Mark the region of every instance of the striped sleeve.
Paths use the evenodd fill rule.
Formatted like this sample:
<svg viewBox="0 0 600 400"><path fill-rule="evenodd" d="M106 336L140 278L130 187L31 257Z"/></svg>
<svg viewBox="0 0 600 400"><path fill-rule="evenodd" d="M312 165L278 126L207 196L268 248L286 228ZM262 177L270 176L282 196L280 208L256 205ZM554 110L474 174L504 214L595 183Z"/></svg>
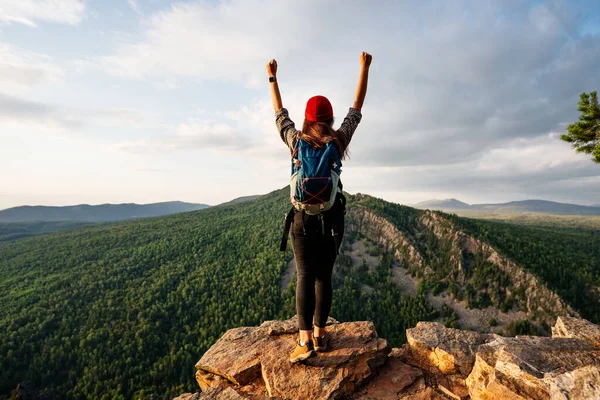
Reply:
<svg viewBox="0 0 600 400"><path fill-rule="evenodd" d="M298 131L295 127L295 123L289 118L288 111L286 108L282 108L275 112L276 121L276 125L282 140L288 147L292 151L294 147L298 135Z"/></svg>
<svg viewBox="0 0 600 400"><path fill-rule="evenodd" d="M347 137L349 143L358 125L361 120L362 116L361 112L357 109L350 107L347 115L341 125L340 129Z"/></svg>

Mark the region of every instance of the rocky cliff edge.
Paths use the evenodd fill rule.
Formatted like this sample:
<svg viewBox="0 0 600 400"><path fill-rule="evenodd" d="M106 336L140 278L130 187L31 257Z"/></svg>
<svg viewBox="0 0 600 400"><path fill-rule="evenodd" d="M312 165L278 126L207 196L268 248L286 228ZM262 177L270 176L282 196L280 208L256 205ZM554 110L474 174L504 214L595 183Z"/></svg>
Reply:
<svg viewBox="0 0 600 400"><path fill-rule="evenodd" d="M582 319L570 317L559 317L552 329L552 337L517 336L505 337L447 328L436 322L421 322L414 328L407 330L407 342L402 348L391 348L385 339L379 337L371 321L339 322L332 318L328 320L327 329L331 336L330 349L299 364L291 364L288 359L298 335L297 315L286 321L270 320L257 327L241 327L228 330L202 357L196 365L196 377L202 392L182 394L177 400L217 399L222 400L336 399L359 400L426 399L521 400L525 399L580 400L600 399L600 327Z"/></svg>

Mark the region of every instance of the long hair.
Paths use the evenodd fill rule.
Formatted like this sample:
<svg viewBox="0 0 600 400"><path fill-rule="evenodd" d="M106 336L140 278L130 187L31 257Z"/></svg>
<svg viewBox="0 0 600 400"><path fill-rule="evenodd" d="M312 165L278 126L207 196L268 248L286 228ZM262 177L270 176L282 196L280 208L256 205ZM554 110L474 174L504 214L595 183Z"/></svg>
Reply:
<svg viewBox="0 0 600 400"><path fill-rule="evenodd" d="M348 145L349 143L346 136L343 132L334 130L333 127L334 118L330 120L322 122L313 122L305 119L299 137L303 139L315 148L322 148L329 142L333 141L339 152L341 159L345 159L348 154Z"/></svg>

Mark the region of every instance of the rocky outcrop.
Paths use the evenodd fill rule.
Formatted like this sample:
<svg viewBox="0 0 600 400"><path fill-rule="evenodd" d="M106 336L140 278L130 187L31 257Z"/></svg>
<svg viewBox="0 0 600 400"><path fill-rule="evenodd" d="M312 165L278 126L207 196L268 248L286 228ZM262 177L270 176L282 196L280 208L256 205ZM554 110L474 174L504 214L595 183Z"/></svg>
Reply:
<svg viewBox="0 0 600 400"><path fill-rule="evenodd" d="M568 338L528 337L506 338L500 337L495 340L479 347L473 369L466 381L472 399L505 399L509 400L534 399L600 399L600 382L599 378L600 358L600 350L581 340Z"/></svg>
<svg viewBox="0 0 600 400"><path fill-rule="evenodd" d="M563 315L579 317L578 313L542 282L532 274L499 253L489 244L473 237L456 228L451 222L434 212L426 211L419 220L422 225L433 232L439 240L450 240L454 252L450 260L456 262L457 282L464 280L463 269L463 258L461 254L468 253L483 256L487 261L495 266L509 278L510 286L506 288L507 294L523 291L518 297L521 304L521 309L531 317L538 313L538 317L550 324L556 315Z"/></svg>
<svg viewBox="0 0 600 400"><path fill-rule="evenodd" d="M424 255L428 248L427 240L422 239L433 233L442 247L449 246L449 252L445 255L446 259L436 261L451 268L449 280L455 283L455 289L465 295L466 286L472 283L473 268L470 264L472 258L483 259L497 269L502 279L491 282L476 290L485 291L496 308L503 302L510 304L508 310L516 314L524 314L526 318L537 321L542 326L552 324L556 315L579 317L578 313L549 288L539 279L516 263L501 254L489 244L460 230L442 215L428 210L407 218L412 221L404 226L397 226L389 220L363 207L355 206L348 208L347 219L347 230L358 232L383 246L385 251L392 253L399 266L404 266L413 277L439 280L431 260L426 263ZM466 323L471 329L490 331L490 327L486 322L491 318L486 318L479 329L472 324Z"/></svg>
<svg viewBox="0 0 600 400"><path fill-rule="evenodd" d="M288 358L298 338L297 316L285 321L267 321L257 327L242 327L229 330L205 353L197 364L197 379L202 391L198 393L181 395L178 400L218 399L223 400L255 399L260 400L304 399L388 400L396 399L517 400L577 400L600 399L600 327L583 320L560 316L553 329L554 337L523 336L511 338L447 328L436 322L421 322L406 332L408 342L401 348L390 348L385 339L379 338L372 323L367 321L341 323L332 318L328 320L327 329L331 336L330 349L299 364L290 364Z"/></svg>
<svg viewBox="0 0 600 400"><path fill-rule="evenodd" d="M301 364L291 365L289 361L289 355L294 349L298 333L297 316L285 321L267 321L258 327L242 327L229 330L207 351L196 365L197 371L196 376L202 390L219 387L235 387L236 391L249 398L264 397L308 399L313 398L337 399L346 397L374 376L375 372L384 364L391 349L386 340L378 337L372 322L367 321L340 323L330 318L326 327L331 337L330 350L317 357L310 358Z"/></svg>
<svg viewBox="0 0 600 400"><path fill-rule="evenodd" d="M457 374L466 377L470 372L475 361L475 352L481 344L491 341L497 335L485 335L470 331L462 331L458 329L450 329L439 323L419 322L415 328L408 329L406 333L408 344L411 350L411 355L415 361L419 361L419 365L430 365L445 374Z"/></svg>
<svg viewBox="0 0 600 400"><path fill-rule="evenodd" d="M357 231L376 241L382 245L386 251L393 251L396 259L400 262L404 260L418 267L423 267L423 259L420 253L413 244L413 239L406 233L401 231L386 219L378 216L364 208L356 207L348 208L347 218L349 231Z"/></svg>
<svg viewBox="0 0 600 400"><path fill-rule="evenodd" d="M600 326L593 324L587 320L569 317L562 317L562 316L557 319L556 325L552 329L552 337L577 338L587 342L596 347L600 348Z"/></svg>

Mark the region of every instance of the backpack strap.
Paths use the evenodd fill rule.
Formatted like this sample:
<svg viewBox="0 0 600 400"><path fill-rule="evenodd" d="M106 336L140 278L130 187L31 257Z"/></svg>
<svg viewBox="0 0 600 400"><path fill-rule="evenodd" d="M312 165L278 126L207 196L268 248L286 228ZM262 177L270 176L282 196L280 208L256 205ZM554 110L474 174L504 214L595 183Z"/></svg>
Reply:
<svg viewBox="0 0 600 400"><path fill-rule="evenodd" d="M287 246L288 237L291 225L294 218L295 211L296 211L295 207L292 206L292 207L286 216L284 230L280 246L280 251L285 251Z"/></svg>

